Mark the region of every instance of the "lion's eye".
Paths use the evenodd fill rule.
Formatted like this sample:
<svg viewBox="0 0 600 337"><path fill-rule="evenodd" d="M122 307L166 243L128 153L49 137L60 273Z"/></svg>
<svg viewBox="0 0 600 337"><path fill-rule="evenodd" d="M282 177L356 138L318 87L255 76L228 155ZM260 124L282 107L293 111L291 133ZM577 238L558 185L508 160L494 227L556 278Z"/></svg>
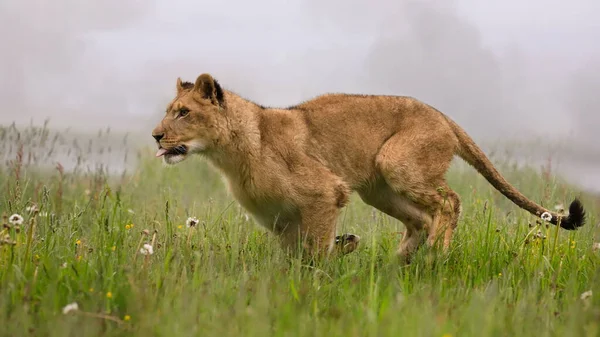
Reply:
<svg viewBox="0 0 600 337"><path fill-rule="evenodd" d="M178 110L178 113L179 117L184 117L188 115L190 110L186 108L182 108Z"/></svg>

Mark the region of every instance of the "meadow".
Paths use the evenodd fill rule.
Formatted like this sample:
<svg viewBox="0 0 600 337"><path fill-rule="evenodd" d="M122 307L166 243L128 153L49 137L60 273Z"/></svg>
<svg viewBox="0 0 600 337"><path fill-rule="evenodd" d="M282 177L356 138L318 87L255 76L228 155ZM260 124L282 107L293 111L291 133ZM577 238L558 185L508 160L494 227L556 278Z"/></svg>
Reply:
<svg viewBox="0 0 600 337"><path fill-rule="evenodd" d="M83 169L84 157L108 153L108 149L91 144L110 135L89 138L89 148L52 135L45 127L22 129L3 127L0 132L5 163L0 164L0 336L464 336L600 336L600 255L599 198L575 189L553 174L551 167L523 167L506 158L495 161L506 178L530 198L551 209L565 207L575 197L581 197L588 212L588 223L578 231L567 231L548 226L517 207L492 188L482 177L457 159L447 179L463 200L463 214L449 253L421 249L409 266L399 266L394 255L404 229L401 223L363 204L356 195L342 213L337 232L359 234L362 239L358 251L334 260L309 264L283 254L274 236L256 224L228 194L220 176L199 156L167 169L148 147L135 148L121 163L137 159L119 174L101 167ZM108 137L115 140L110 151L134 146L118 135ZM68 169L66 164L57 165L56 157L76 163Z"/></svg>

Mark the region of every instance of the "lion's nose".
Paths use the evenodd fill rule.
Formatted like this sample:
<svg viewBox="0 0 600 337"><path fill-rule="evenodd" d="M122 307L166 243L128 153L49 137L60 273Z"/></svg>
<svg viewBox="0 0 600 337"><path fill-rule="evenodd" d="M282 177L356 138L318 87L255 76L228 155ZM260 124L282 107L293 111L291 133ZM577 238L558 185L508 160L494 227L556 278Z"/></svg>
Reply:
<svg viewBox="0 0 600 337"><path fill-rule="evenodd" d="M164 136L164 134L154 134L152 135L154 139L158 142L160 142L160 141Z"/></svg>

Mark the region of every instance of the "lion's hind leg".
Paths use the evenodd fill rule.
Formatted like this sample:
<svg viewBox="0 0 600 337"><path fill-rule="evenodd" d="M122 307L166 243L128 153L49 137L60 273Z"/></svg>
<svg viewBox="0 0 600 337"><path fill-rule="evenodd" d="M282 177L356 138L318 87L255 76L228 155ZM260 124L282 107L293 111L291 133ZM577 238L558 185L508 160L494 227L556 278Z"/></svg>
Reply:
<svg viewBox="0 0 600 337"><path fill-rule="evenodd" d="M386 214L393 217L402 222L405 226L406 230L400 243L397 253L403 263L409 263L413 254L417 251L424 241L426 232L425 230L432 221L432 217L417 204L401 194L394 191L385 181L381 180L369 189L365 190L359 191L359 195L365 203L374 207Z"/></svg>
<svg viewBox="0 0 600 337"><path fill-rule="evenodd" d="M376 165L386 183L393 191L414 203L415 207L426 214L431 221L422 223L428 233L427 243L431 246L442 244L446 249L450 242L453 230L456 226L460 207L460 200L457 194L449 188L445 180L445 175L453 158L456 147L456 139L442 131L434 133L424 130L418 133L397 134L391 137L382 147L376 158Z"/></svg>

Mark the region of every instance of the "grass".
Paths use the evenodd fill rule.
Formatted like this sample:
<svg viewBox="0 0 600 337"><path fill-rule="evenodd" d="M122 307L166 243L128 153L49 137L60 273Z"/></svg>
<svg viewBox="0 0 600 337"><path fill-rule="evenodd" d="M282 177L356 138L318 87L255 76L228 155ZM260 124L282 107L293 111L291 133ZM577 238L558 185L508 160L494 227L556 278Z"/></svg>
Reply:
<svg viewBox="0 0 600 337"><path fill-rule="evenodd" d="M456 164L448 176L450 184L462 197L464 212L449 254L421 251L410 266L401 268L393 258L403 230L402 224L361 203L355 196L339 219L339 232L355 233L363 237L359 250L340 259L309 266L283 255L273 236L246 217L244 211L228 196L220 178L199 157L167 169L148 152L141 151L139 163L127 174L109 177L104 170L49 171L23 165L25 154L0 168L0 215L22 214L24 224L4 226L0 239L6 240L0 247L0 335L7 336L471 336L600 336L600 250L593 250L593 243L600 241L598 202L590 196L582 196L589 215L587 226L573 233L536 223L536 219L509 202L472 170ZM549 207L568 202L581 194L547 172L521 168L505 161L498 167L524 194ZM150 242L155 252L151 255L140 254L140 246ZM187 217L197 217L201 222L194 228L185 227ZM75 301L79 309L63 315L62 308ZM38 211L26 211L34 204ZM581 295L592 289L591 297Z"/></svg>

